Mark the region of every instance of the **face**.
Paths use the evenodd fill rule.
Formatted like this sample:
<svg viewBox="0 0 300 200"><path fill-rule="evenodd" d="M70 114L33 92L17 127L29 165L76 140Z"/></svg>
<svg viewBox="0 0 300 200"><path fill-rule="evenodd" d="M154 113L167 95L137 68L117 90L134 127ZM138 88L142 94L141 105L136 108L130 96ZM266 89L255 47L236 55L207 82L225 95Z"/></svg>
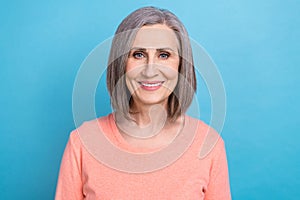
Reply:
<svg viewBox="0 0 300 200"><path fill-rule="evenodd" d="M132 46L126 65L126 84L133 98L134 107L149 105L162 104L165 108L167 105L167 100L169 96L173 91L176 86L178 79L178 71L180 59L178 53L179 43L175 34L174 31L167 26L160 24L148 26L143 27L138 31Z"/></svg>

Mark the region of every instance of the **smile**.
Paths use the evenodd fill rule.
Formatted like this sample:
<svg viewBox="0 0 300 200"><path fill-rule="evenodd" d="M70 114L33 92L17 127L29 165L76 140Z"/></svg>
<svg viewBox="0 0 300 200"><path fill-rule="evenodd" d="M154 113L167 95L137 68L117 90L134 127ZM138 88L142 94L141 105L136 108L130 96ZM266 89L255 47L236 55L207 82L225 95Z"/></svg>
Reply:
<svg viewBox="0 0 300 200"><path fill-rule="evenodd" d="M152 91L156 90L160 88L164 82L164 81L142 81L138 83L142 86L140 87L146 90L151 91Z"/></svg>

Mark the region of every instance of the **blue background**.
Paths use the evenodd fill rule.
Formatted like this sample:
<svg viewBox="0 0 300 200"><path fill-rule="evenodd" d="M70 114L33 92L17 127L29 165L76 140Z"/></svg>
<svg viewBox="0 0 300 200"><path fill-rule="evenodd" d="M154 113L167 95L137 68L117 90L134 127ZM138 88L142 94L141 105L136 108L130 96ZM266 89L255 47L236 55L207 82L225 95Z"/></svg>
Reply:
<svg viewBox="0 0 300 200"><path fill-rule="evenodd" d="M300 183L300 137L299 133L300 117L299 67L300 3L296 0L243 1L237 0L222 1L218 0L206 1L113 1L113 3L96 1L30 1L2 1L0 8L0 89L1 93L0 104L1 108L0 117L1 121L0 132L0 199L53 199L61 157L70 132L75 128L72 113L72 93L74 80L81 63L93 48L112 35L122 19L132 11L142 6L151 5L169 9L183 21L191 37L201 44L217 64L226 88L227 100L227 115L222 135L226 143L228 157L232 197L236 199L298 199ZM108 97L97 97L98 106L104 114L110 110ZM198 98L201 99L201 94L198 90ZM199 91L202 87L199 81Z"/></svg>

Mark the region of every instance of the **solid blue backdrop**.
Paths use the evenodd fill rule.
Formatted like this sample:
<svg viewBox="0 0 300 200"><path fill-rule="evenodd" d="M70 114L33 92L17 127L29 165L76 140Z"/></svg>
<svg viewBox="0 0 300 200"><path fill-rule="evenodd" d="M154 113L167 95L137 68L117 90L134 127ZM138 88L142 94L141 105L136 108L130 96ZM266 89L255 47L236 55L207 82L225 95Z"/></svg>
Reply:
<svg viewBox="0 0 300 200"><path fill-rule="evenodd" d="M300 121L299 63L300 5L297 0L279 1L240 1L236 0L224 1L217 0L209 1L120 1L107 2L93 1L31 1L12 1L2 2L0 8L0 89L1 93L0 132L0 199L53 199L61 157L70 132L75 128L72 113L72 92L76 74L81 64L90 51L100 43L113 35L116 28L123 18L137 8L148 5L153 5L171 10L183 21L191 37L204 47L217 65L224 81L227 97L227 114L222 136L225 140L228 157L232 197L236 199L298 199L300 183L300 136L298 132ZM205 84L199 80L197 97L202 101L204 122L209 119L209 100L205 95ZM97 114L101 116L111 111L108 96L97 93L96 98ZM105 86L105 77L100 82Z"/></svg>

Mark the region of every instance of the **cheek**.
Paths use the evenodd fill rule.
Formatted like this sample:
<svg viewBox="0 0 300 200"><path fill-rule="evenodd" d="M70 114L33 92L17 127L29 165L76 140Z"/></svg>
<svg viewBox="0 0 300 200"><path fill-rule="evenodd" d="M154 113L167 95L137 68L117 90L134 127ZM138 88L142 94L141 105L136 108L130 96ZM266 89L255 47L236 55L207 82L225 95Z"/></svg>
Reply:
<svg viewBox="0 0 300 200"><path fill-rule="evenodd" d="M171 60L167 63L164 65L167 67L163 67L161 70L169 80L173 80L176 79L176 81L178 77L179 65L179 59L175 59Z"/></svg>
<svg viewBox="0 0 300 200"><path fill-rule="evenodd" d="M127 66L126 69L128 68L128 70L126 70L125 77L126 85L131 94L134 93L132 92L138 89L138 85L137 85L135 80L138 76L140 72L139 72L137 68L130 68L130 66Z"/></svg>
<svg viewBox="0 0 300 200"><path fill-rule="evenodd" d="M179 72L179 65L180 61L178 59L172 66L172 72L170 72L170 79L174 79L175 82L176 80L176 84L177 84Z"/></svg>
<svg viewBox="0 0 300 200"><path fill-rule="evenodd" d="M128 59L126 63L126 69L125 67L126 72L125 70L126 73L131 71L135 69L144 65L143 62L144 61L139 61L129 58Z"/></svg>
<svg viewBox="0 0 300 200"><path fill-rule="evenodd" d="M130 77L126 76L125 79L126 84L128 91L129 89L130 94L133 94L135 90L136 90L131 82L131 81Z"/></svg>
<svg viewBox="0 0 300 200"><path fill-rule="evenodd" d="M178 82L178 72L174 69L172 69L168 68L170 69L165 69L163 73L164 73L164 75L167 80L166 84L165 82L165 87L170 91L168 92L173 92Z"/></svg>
<svg viewBox="0 0 300 200"><path fill-rule="evenodd" d="M125 72L127 73L129 71L133 68L132 63L128 60L126 64Z"/></svg>
<svg viewBox="0 0 300 200"><path fill-rule="evenodd" d="M164 67L160 68L160 70L164 75L166 78L167 79L171 81L177 81L178 77L178 66L174 66L170 67L170 66L168 67Z"/></svg>
<svg viewBox="0 0 300 200"><path fill-rule="evenodd" d="M170 63L171 68L177 71L179 70L179 63L180 63L179 59L178 59L174 60L174 61Z"/></svg>
<svg viewBox="0 0 300 200"><path fill-rule="evenodd" d="M126 62L126 70L125 71L126 73L130 71L135 68L136 64L136 62L132 62L134 61L129 57Z"/></svg>
<svg viewBox="0 0 300 200"><path fill-rule="evenodd" d="M134 77L132 73L131 72L132 71L126 72L125 76L126 84L129 90L132 86L130 85L132 85L131 82L133 78L134 80Z"/></svg>

